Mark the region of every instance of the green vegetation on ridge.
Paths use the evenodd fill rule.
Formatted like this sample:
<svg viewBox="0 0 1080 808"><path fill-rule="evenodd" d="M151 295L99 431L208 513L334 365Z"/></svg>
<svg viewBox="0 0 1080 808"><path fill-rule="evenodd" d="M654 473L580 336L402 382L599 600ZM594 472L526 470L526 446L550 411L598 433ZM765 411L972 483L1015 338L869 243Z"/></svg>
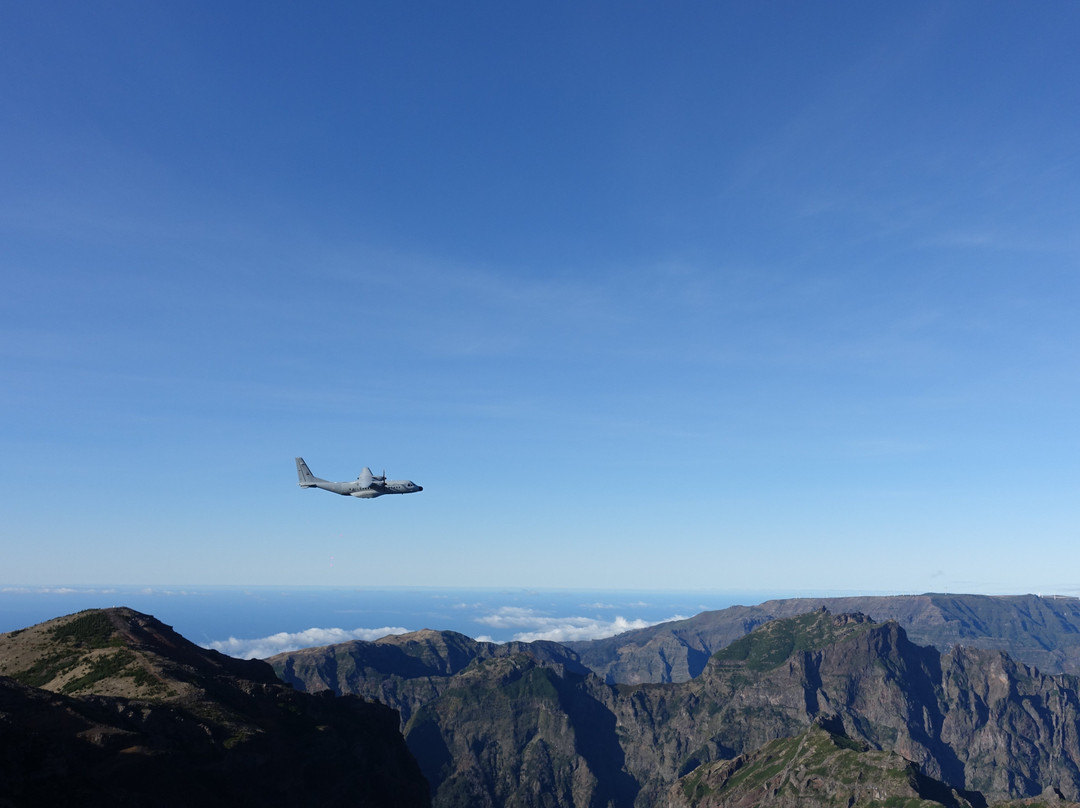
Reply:
<svg viewBox="0 0 1080 808"><path fill-rule="evenodd" d="M916 765L894 753L865 748L849 739L816 727L798 736L773 740L763 747L736 760L719 762L703 766L683 779L678 786L684 804L690 808L717 808L731 805L768 804L822 808L971 808L969 804L940 783L919 775Z"/></svg>
<svg viewBox="0 0 1080 808"><path fill-rule="evenodd" d="M744 663L747 668L754 671L764 671L776 668L797 652L820 650L850 635L866 632L874 623L866 619L857 620L849 616L835 617L823 609L794 618L774 621L766 624L714 654L712 658L720 662Z"/></svg>
<svg viewBox="0 0 1080 808"><path fill-rule="evenodd" d="M86 648L120 647L124 643L117 635L117 630L108 613L102 610L89 610L77 615L72 619L56 627L52 632L53 639L59 642L67 641Z"/></svg>

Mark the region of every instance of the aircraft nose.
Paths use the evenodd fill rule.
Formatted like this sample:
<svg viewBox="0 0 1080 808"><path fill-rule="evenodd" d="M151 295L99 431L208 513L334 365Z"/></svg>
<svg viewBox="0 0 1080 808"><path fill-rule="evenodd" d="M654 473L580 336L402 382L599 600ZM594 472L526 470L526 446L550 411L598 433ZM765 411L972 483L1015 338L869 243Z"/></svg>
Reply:
<svg viewBox="0 0 1080 808"><path fill-rule="evenodd" d="M418 485L416 487L417 492L418 491L423 491L423 487Z"/></svg>

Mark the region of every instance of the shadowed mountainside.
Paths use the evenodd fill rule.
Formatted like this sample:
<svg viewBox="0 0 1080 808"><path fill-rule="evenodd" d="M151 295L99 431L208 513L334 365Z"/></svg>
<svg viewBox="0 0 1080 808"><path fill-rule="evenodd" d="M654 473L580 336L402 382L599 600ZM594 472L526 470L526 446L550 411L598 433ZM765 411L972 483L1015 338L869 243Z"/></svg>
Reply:
<svg viewBox="0 0 1080 808"><path fill-rule="evenodd" d="M197 647L155 619L127 608L86 611L0 636L0 804L23 806L83 805L96 806L153 805L158 806L313 805L420 806L429 804L427 785L400 735L397 714L387 707L355 697L312 696L282 685L266 662L238 660Z"/></svg>

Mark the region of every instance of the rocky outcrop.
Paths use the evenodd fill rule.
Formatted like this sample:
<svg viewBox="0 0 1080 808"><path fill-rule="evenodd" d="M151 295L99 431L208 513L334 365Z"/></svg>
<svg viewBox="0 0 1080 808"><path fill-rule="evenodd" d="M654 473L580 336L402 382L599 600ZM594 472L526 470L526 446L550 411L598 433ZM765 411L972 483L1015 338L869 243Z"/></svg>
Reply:
<svg viewBox="0 0 1080 808"><path fill-rule="evenodd" d="M399 731L397 714L388 707L354 696L310 695L282 684L265 662L236 660L196 646L153 618L124 608L85 612L0 636L0 806L107 806L142 805L167 806L303 805L428 806L428 788Z"/></svg>

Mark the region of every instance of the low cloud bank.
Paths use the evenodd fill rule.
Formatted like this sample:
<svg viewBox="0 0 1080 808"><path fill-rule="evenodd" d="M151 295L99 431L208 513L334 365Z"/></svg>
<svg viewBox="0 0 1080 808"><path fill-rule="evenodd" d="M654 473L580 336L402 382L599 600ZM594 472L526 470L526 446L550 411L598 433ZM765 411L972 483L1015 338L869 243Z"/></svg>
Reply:
<svg viewBox="0 0 1080 808"><path fill-rule="evenodd" d="M487 614L474 618L475 622L488 627L503 639L512 631L511 640L526 642L544 640L559 642L584 641L604 638L632 630L645 628L663 622L686 619L679 615L659 620L629 619L619 615L613 617L557 616L530 608L515 606L502 606ZM234 638L206 643L202 647L213 649L239 659L266 658L284 652L357 640L373 641L388 635L409 633L410 629L399 627L383 627L371 629L312 628L296 633L282 632L265 637L252 639ZM475 635L475 639L499 642L507 640Z"/></svg>
<svg viewBox="0 0 1080 808"><path fill-rule="evenodd" d="M539 640L562 642L591 640L605 638L631 630L645 628L663 622L685 619L681 616L673 616L664 620L648 621L641 619L630 620L618 615L611 619L577 616L550 616L529 608L506 606L499 609L493 614L477 618L477 622L499 630L523 629L512 636L514 640L527 642Z"/></svg>
<svg viewBox="0 0 1080 808"><path fill-rule="evenodd" d="M389 635L409 633L409 629L398 627L384 627L372 629L311 628L304 631L292 633L282 632L261 638L253 639L239 639L231 636L228 640L210 642L202 647L219 651L230 656L243 659L264 658L288 651L334 644L357 640L373 641Z"/></svg>

